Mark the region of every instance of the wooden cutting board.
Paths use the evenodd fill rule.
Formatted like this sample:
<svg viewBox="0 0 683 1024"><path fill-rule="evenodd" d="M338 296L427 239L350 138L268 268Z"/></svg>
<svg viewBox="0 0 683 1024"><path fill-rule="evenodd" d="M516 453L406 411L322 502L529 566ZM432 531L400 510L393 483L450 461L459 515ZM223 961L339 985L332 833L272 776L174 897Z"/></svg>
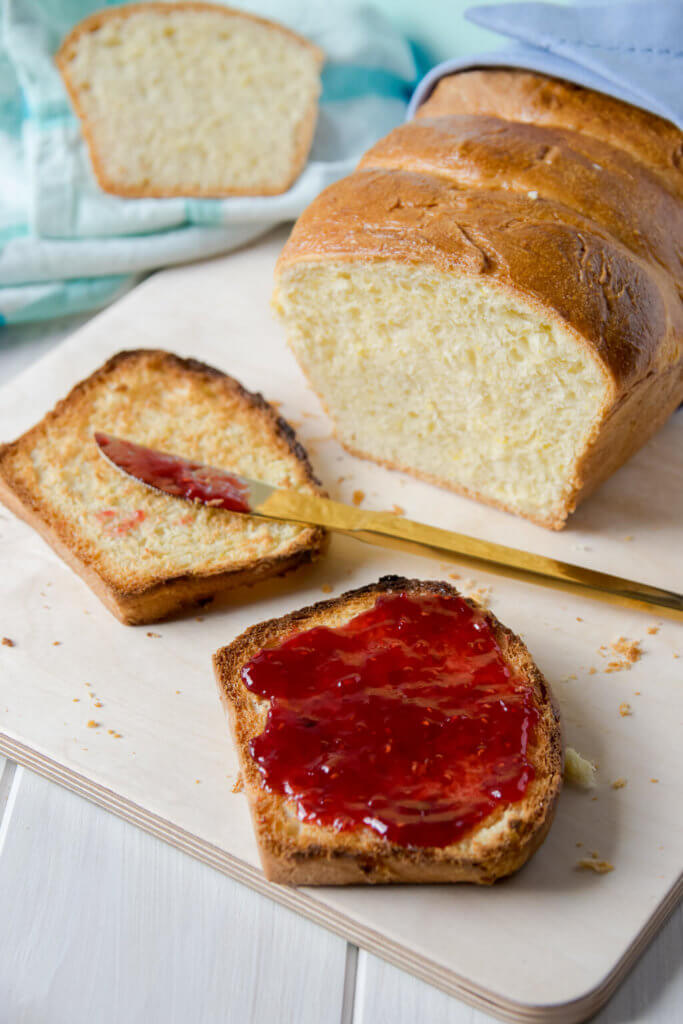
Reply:
<svg viewBox="0 0 683 1024"><path fill-rule="evenodd" d="M457 567L335 538L324 562L278 581L251 589L201 613L149 628L121 626L31 529L0 507L0 633L17 644L0 647L0 750L442 989L506 1019L553 1022L583 1021L605 1001L677 901L683 889L683 814L680 796L683 684L683 628L643 614L618 610L462 569L461 589L490 588L491 608L525 639L560 700L567 742L599 763L599 784L593 793L565 789L549 839L527 867L511 879L487 890L466 886L289 890L266 882L260 870L245 799L232 791L237 766L212 677L210 654L251 624L391 573L448 579ZM366 507L386 509L398 504L411 517L677 590L682 584L683 412L679 414L581 509L563 533L551 532L344 454L289 352L268 306L274 261L285 237L281 232L235 255L156 275L91 322L0 394L0 439L11 439L34 422L76 382L121 348L155 346L204 359L281 403L281 413L295 424L319 475L335 497L346 500L362 489ZM606 672L615 653L599 649L623 636L641 642L642 658L626 670ZM615 866L605 875L577 869L577 860L595 853Z"/></svg>

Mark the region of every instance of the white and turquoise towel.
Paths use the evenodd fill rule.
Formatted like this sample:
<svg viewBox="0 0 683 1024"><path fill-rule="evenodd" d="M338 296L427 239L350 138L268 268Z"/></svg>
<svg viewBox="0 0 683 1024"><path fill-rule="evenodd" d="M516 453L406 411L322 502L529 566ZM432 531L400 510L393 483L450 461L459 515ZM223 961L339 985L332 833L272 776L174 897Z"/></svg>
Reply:
<svg viewBox="0 0 683 1024"><path fill-rule="evenodd" d="M295 218L326 185L350 172L367 146L402 121L417 75L412 47L376 9L314 0L238 0L237 6L282 21L316 43L327 53L319 120L308 165L290 190L280 196L224 199L123 199L103 193L94 178L79 127L52 58L66 32L81 18L105 5L101 0L4 0L0 61L0 324L55 317L104 305L149 270L227 251L265 232L279 222Z"/></svg>

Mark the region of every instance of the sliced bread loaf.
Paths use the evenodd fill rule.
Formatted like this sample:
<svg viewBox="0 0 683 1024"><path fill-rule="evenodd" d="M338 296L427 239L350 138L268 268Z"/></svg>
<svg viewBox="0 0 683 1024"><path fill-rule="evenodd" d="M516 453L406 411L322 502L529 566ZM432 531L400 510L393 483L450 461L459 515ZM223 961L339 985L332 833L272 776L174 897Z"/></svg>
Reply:
<svg viewBox="0 0 683 1024"><path fill-rule="evenodd" d="M213 4L186 2L175 3L149 2L106 9L81 21L65 39L55 59L81 121L98 182L104 190L123 196L191 196L268 195L284 192L301 172L307 158L315 128L323 55L317 47L279 24Z"/></svg>
<svg viewBox="0 0 683 1024"><path fill-rule="evenodd" d="M522 866L542 842L550 826L561 785L562 751L559 718L548 686L521 640L494 617L444 584L384 576L378 583L253 627L214 655L215 676L230 720L264 871L270 880L293 884L332 884L467 881L488 884Z"/></svg>
<svg viewBox="0 0 683 1024"><path fill-rule="evenodd" d="M205 602L219 593L287 571L317 556L324 536L322 530L259 520L160 494L121 474L101 457L92 435L99 429L220 467L233 468L255 478L316 493L322 493L306 455L291 429L260 395L247 392L237 381L206 365L161 351L139 350L120 353L76 387L43 420L13 443L0 446L0 499L39 532L123 623L132 624L154 621L188 605Z"/></svg>
<svg viewBox="0 0 683 1024"><path fill-rule="evenodd" d="M683 399L683 271L677 238L683 237L683 182L678 159L683 137L672 124L588 90L496 71L454 75L439 86L416 120L397 129L366 153L355 173L325 190L301 216L278 263L274 300L295 355L333 419L341 442L353 451L559 530L573 509L651 436Z"/></svg>

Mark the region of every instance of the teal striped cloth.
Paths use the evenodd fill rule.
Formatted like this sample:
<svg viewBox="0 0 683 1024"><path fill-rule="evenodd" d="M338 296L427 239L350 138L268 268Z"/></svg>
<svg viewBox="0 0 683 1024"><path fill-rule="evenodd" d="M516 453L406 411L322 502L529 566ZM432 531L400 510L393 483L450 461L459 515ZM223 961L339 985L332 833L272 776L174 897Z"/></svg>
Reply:
<svg viewBox="0 0 683 1024"><path fill-rule="evenodd" d="M95 181L80 130L52 58L66 32L83 17L104 5L100 0L5 0L0 53L0 324L32 321L97 308L112 300L150 270L228 251L262 234L280 222L295 218L324 187L351 171L367 146L402 121L419 71L410 45L377 10L367 7L349 8L348 3L278 0L239 4L240 8L280 20L322 47L327 56L318 124L308 164L291 189L280 196L222 199L124 199L104 193Z"/></svg>

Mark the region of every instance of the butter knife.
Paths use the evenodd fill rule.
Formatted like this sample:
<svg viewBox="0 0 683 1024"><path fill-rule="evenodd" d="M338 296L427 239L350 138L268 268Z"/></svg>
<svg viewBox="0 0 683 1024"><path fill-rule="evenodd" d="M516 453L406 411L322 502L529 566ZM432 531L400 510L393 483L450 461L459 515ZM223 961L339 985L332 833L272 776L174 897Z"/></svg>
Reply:
<svg viewBox="0 0 683 1024"><path fill-rule="evenodd" d="M265 518L318 526L348 535L367 543L455 562L500 575L633 609L643 610L683 622L683 595L656 587L410 520L392 513L369 511L296 490L280 488L170 453L160 451L99 431L93 435L101 454L115 467L130 477L162 493L234 512Z"/></svg>

